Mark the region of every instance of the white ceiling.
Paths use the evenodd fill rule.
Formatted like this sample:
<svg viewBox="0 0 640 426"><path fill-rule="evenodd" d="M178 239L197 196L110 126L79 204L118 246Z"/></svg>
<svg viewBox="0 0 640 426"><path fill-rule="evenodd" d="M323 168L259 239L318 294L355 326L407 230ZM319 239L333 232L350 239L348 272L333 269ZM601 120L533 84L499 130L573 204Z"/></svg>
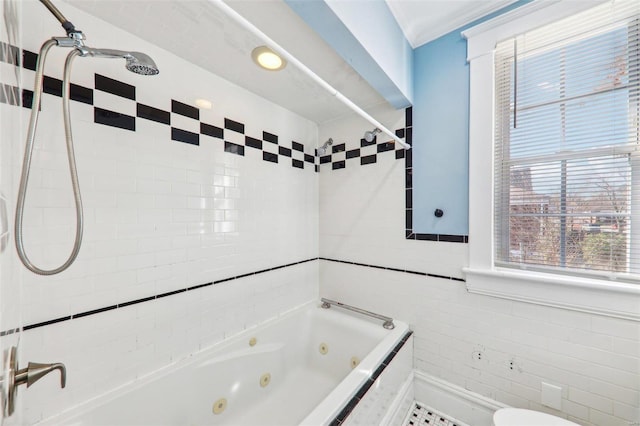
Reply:
<svg viewBox="0 0 640 426"><path fill-rule="evenodd" d="M388 5L412 47L415 48L476 20L512 3L517 0L386 0Z"/></svg>
<svg viewBox="0 0 640 426"><path fill-rule="evenodd" d="M291 64L279 72L271 72L260 69L252 63L250 56L252 49L264 43L232 21L214 5L206 0L65 0L71 5L138 36L263 97L317 123L322 123L351 113L349 109ZM294 12L281 0L227 0L227 4L242 15L348 98L366 111L386 103L384 99L330 47ZM386 0L411 44L416 46L465 24L515 0Z"/></svg>

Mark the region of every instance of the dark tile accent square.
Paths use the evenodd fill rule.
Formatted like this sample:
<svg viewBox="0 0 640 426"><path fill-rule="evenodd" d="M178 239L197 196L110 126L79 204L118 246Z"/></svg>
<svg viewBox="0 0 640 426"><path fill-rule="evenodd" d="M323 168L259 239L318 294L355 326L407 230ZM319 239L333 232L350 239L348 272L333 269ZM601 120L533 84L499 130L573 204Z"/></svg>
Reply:
<svg viewBox="0 0 640 426"><path fill-rule="evenodd" d="M403 128L401 129L396 129L395 131L395 135L400 138L404 138L405 136L405 129Z"/></svg>
<svg viewBox="0 0 640 426"><path fill-rule="evenodd" d="M319 165L315 165L315 172L318 173L319 173Z"/></svg>
<svg viewBox="0 0 640 426"><path fill-rule="evenodd" d="M245 146L261 150L262 148L262 141L248 136L245 136Z"/></svg>
<svg viewBox="0 0 640 426"><path fill-rule="evenodd" d="M300 160L292 159L292 165L293 167L303 169L304 167L304 162Z"/></svg>
<svg viewBox="0 0 640 426"><path fill-rule="evenodd" d="M26 69L28 69L34 71L36 70L38 55L37 53L26 50L23 50L22 59L23 59L22 66Z"/></svg>
<svg viewBox="0 0 640 426"><path fill-rule="evenodd" d="M43 79L43 92L49 94L57 96L62 96L62 84L63 86L62 80L57 79L45 75Z"/></svg>
<svg viewBox="0 0 640 426"><path fill-rule="evenodd" d="M377 155L375 154L372 155L364 156L360 158L361 160L361 165L364 165L376 163L377 159Z"/></svg>
<svg viewBox="0 0 640 426"><path fill-rule="evenodd" d="M406 227L408 229L412 229L412 209L406 209L405 215Z"/></svg>
<svg viewBox="0 0 640 426"><path fill-rule="evenodd" d="M341 144L332 146L332 153L344 152L346 150L345 145L344 143Z"/></svg>
<svg viewBox="0 0 640 426"><path fill-rule="evenodd" d="M30 109L32 106L34 93L32 90L24 89L23 88L22 95L22 106Z"/></svg>
<svg viewBox="0 0 640 426"><path fill-rule="evenodd" d="M222 128L204 123L200 123L200 133L209 136L216 138L223 139L224 132Z"/></svg>
<svg viewBox="0 0 640 426"><path fill-rule="evenodd" d="M239 145L226 141L225 142L225 152L233 153L234 154L244 156L244 146Z"/></svg>
<svg viewBox="0 0 640 426"><path fill-rule="evenodd" d="M412 107L409 107L405 109L405 127L412 127Z"/></svg>
<svg viewBox="0 0 640 426"><path fill-rule="evenodd" d="M405 142L410 145L414 144L413 143L412 134L412 128L410 127L406 129Z"/></svg>
<svg viewBox="0 0 640 426"><path fill-rule="evenodd" d="M110 93L115 95L133 100L136 100L136 90L135 86L130 85L123 82L118 81L96 73L95 76L95 89Z"/></svg>
<svg viewBox="0 0 640 426"><path fill-rule="evenodd" d="M406 239L416 239L415 236L415 235L411 229L406 229L405 231L405 235Z"/></svg>
<svg viewBox="0 0 640 426"><path fill-rule="evenodd" d="M412 169L406 169L405 178L406 182L405 183L405 188L408 189L412 188Z"/></svg>
<svg viewBox="0 0 640 426"><path fill-rule="evenodd" d="M263 131L263 135L262 139L267 142L278 144L278 136L267 132Z"/></svg>
<svg viewBox="0 0 640 426"><path fill-rule="evenodd" d="M300 143L293 141L292 142L292 149L297 151L304 152L304 145Z"/></svg>
<svg viewBox="0 0 640 426"><path fill-rule="evenodd" d="M279 155L264 151L263 152L263 160L266 161L274 163L278 163L278 156Z"/></svg>
<svg viewBox="0 0 640 426"><path fill-rule="evenodd" d="M355 149L347 151L346 152L346 159L357 158L360 156L360 149Z"/></svg>
<svg viewBox="0 0 640 426"><path fill-rule="evenodd" d="M199 145L199 134L172 127L171 130L171 139L177 141L186 143L194 145Z"/></svg>
<svg viewBox="0 0 640 426"><path fill-rule="evenodd" d="M361 139L361 147L369 146L374 145L377 143L377 136L375 136L373 140L371 142L367 142L365 139Z"/></svg>
<svg viewBox="0 0 640 426"><path fill-rule="evenodd" d="M331 161L331 155L326 155L328 156L324 156L320 157L320 164L324 164L332 162Z"/></svg>
<svg viewBox="0 0 640 426"><path fill-rule="evenodd" d="M91 105L93 105L94 98L92 89L71 83L70 86L70 99L79 102Z"/></svg>
<svg viewBox="0 0 640 426"><path fill-rule="evenodd" d="M469 241L469 236L465 235L464 238L464 243L468 243Z"/></svg>
<svg viewBox="0 0 640 426"><path fill-rule="evenodd" d="M341 169L345 168L345 161L343 160L344 161L340 161L334 162L332 164L332 169L334 170Z"/></svg>
<svg viewBox="0 0 640 426"><path fill-rule="evenodd" d="M199 120L199 109L190 105L182 103L178 101L172 99L171 104L171 112L187 117Z"/></svg>
<svg viewBox="0 0 640 426"><path fill-rule="evenodd" d="M0 61L13 65L20 66L20 49L17 47L0 41Z"/></svg>
<svg viewBox="0 0 640 426"><path fill-rule="evenodd" d="M451 235L442 234L438 235L438 241L445 242L465 243L464 242L464 236L462 235Z"/></svg>
<svg viewBox="0 0 640 426"><path fill-rule="evenodd" d="M143 104L137 103L137 117L143 118L149 120L160 123L170 125L170 112L162 110L149 106Z"/></svg>
<svg viewBox="0 0 640 426"><path fill-rule="evenodd" d="M389 151L391 151L395 149L395 144L392 142L383 142L385 143L378 144L377 147L377 152L379 153Z"/></svg>
<svg viewBox="0 0 640 426"><path fill-rule="evenodd" d="M412 189L406 189L405 192L405 200L406 208L412 208Z"/></svg>
<svg viewBox="0 0 640 426"><path fill-rule="evenodd" d="M135 131L135 117L130 116L123 114L99 108L94 106L94 122L96 123L110 126L128 130Z"/></svg>
<svg viewBox="0 0 640 426"><path fill-rule="evenodd" d="M314 156L308 154L304 154L304 160L309 163L313 164L315 163L315 159Z"/></svg>
<svg viewBox="0 0 640 426"><path fill-rule="evenodd" d="M416 240L427 241L437 241L438 239L438 235L436 234L425 234L419 233L414 235Z"/></svg>
<svg viewBox="0 0 640 426"><path fill-rule="evenodd" d="M288 148L280 146L279 147L279 154L283 156L290 157L292 156L292 150Z"/></svg>
<svg viewBox="0 0 640 426"><path fill-rule="evenodd" d="M239 133L244 134L245 130L245 128L244 124L227 118L225 118L224 123L225 130L226 129L231 130L236 132Z"/></svg>

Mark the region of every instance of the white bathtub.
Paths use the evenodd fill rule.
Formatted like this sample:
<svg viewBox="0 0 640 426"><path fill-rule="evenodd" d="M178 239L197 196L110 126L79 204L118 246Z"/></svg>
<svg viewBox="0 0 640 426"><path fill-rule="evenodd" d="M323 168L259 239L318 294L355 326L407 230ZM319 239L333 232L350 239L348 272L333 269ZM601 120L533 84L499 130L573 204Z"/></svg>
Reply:
<svg viewBox="0 0 640 426"><path fill-rule="evenodd" d="M240 334L220 344L198 353L186 360L46 420L41 424L103 425L322 425L331 423L351 409L355 400L354 396L367 388L393 356L406 337L408 326L396 320L394 330L383 329L381 321L343 311L338 308L322 309L314 302ZM214 414L214 406L221 410L221 398L226 399L226 408L218 414ZM360 361L354 369L351 364Z"/></svg>

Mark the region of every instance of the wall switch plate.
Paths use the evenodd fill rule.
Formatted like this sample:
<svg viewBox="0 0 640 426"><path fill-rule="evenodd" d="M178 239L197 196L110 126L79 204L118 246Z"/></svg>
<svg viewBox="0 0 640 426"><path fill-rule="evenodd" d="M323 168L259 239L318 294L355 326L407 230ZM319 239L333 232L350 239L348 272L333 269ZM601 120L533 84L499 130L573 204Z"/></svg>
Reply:
<svg viewBox="0 0 640 426"><path fill-rule="evenodd" d="M562 408L562 387L546 383L543 382L541 385L541 403L546 406L559 410L563 409Z"/></svg>

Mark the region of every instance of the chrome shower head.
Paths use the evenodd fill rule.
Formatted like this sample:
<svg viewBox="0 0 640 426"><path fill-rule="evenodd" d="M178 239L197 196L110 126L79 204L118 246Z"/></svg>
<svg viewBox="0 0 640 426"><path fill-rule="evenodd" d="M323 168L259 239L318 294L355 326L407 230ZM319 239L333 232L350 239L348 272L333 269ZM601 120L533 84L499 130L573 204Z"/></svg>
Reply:
<svg viewBox="0 0 640 426"><path fill-rule="evenodd" d="M327 154L328 147L332 145L333 143L333 139L331 138L329 138L321 147L317 148L317 155L319 156L323 156Z"/></svg>
<svg viewBox="0 0 640 426"><path fill-rule="evenodd" d="M88 56L108 58L122 58L126 59L126 67L128 70L141 75L155 75L159 73L159 69L151 57L141 52L130 52L111 49L101 49L84 46L77 49L81 52L81 56Z"/></svg>
<svg viewBox="0 0 640 426"><path fill-rule="evenodd" d="M378 133L381 133L381 130L378 128L376 128L372 131L366 131L364 134L364 139L368 142L373 142L375 138Z"/></svg>
<svg viewBox="0 0 640 426"><path fill-rule="evenodd" d="M159 69L151 57L141 52L130 52L128 56L125 56L126 60L126 67L128 70L141 75L156 75L159 73Z"/></svg>

